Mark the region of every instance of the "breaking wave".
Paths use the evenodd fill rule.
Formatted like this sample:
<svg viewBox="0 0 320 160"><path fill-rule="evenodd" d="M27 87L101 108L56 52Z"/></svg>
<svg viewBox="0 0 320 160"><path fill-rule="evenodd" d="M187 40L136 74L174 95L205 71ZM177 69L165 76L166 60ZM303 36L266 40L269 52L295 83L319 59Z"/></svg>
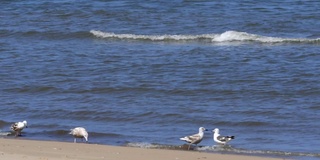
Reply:
<svg viewBox="0 0 320 160"><path fill-rule="evenodd" d="M316 43L316 44L320 43L320 38L311 39L305 38L289 38L271 37L254 34L246 33L248 32L229 31L219 34L211 34L189 35L147 35L125 34L117 34L110 32L104 32L96 30L91 30L90 33L99 38L109 39L113 38L116 39L139 40L162 41L175 41L179 42L179 41L183 42L188 41L196 41L216 43L231 42L247 42L270 43Z"/></svg>

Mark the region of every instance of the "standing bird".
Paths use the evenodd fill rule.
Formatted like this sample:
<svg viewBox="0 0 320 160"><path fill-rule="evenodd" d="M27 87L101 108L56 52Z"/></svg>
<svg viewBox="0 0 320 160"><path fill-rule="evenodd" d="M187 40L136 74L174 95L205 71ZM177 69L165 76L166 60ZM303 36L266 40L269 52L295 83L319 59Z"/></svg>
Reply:
<svg viewBox="0 0 320 160"><path fill-rule="evenodd" d="M216 127L215 129L211 131L214 133L213 136L213 140L219 144L223 144L224 145L228 142L233 139L235 139L235 136L220 136L219 131L218 127L217 129Z"/></svg>
<svg viewBox="0 0 320 160"><path fill-rule="evenodd" d="M85 128L81 127L77 127L73 129L70 129L71 132L69 134L73 135L74 139L74 143L76 143L76 139L78 138L82 138L83 141L83 137L86 141L87 143L88 141L88 133Z"/></svg>
<svg viewBox="0 0 320 160"><path fill-rule="evenodd" d="M180 138L180 140L188 142L189 144L188 151L190 148L191 144L196 144L196 145L201 142L204 136L204 131L209 131L203 127L200 127L199 129L199 133L189 136L186 136L182 138Z"/></svg>
<svg viewBox="0 0 320 160"><path fill-rule="evenodd" d="M18 137L16 136L21 136L21 133L24 128L28 128L27 125L27 121L25 120L22 122L17 122L11 125L10 129L15 132L15 136Z"/></svg>

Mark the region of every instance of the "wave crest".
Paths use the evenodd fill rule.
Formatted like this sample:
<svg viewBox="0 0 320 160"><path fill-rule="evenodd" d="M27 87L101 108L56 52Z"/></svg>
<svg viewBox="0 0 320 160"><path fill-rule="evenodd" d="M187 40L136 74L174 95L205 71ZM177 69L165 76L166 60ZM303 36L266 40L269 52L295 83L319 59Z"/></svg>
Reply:
<svg viewBox="0 0 320 160"><path fill-rule="evenodd" d="M303 38L289 38L271 37L254 34L246 33L248 32L229 31L219 34L211 34L189 35L147 35L125 34L117 34L110 32L104 32L95 30L91 30L90 33L99 38L109 39L112 38L120 39L135 40L139 40L162 41L175 41L179 42L179 41L183 42L188 41L196 41L216 43L229 42L247 42L270 43L320 43L320 38L313 39Z"/></svg>
<svg viewBox="0 0 320 160"><path fill-rule="evenodd" d="M123 39L142 40L161 41L171 40L175 41L188 40L193 41L191 40L207 39L211 39L213 35L208 34L198 35L145 35L127 34L117 34L110 32L105 32L93 30L91 30L90 33L99 38L114 38Z"/></svg>

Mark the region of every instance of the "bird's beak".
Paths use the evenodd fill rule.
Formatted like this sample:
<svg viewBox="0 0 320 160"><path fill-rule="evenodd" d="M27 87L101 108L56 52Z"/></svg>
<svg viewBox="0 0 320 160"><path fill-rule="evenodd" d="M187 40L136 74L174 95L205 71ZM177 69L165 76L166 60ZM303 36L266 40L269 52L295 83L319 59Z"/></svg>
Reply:
<svg viewBox="0 0 320 160"><path fill-rule="evenodd" d="M28 126L24 127L27 128L28 128Z"/></svg>
<svg viewBox="0 0 320 160"><path fill-rule="evenodd" d="M205 129L205 131L208 131L208 129Z"/></svg>

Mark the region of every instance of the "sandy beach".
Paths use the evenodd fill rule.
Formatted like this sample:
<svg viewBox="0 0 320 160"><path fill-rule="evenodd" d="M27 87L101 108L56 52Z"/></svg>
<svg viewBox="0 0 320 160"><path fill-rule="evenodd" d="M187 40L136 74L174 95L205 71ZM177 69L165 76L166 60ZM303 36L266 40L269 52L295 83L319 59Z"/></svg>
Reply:
<svg viewBox="0 0 320 160"><path fill-rule="evenodd" d="M275 160L278 158L258 157L253 156L233 155L207 153L192 151L167 150L161 149L148 149L129 147L116 146L100 145L96 144L74 143L65 142L47 141L26 140L22 139L8 139L2 138L0 141L0 159L3 160L68 160L72 159L81 160L202 160L212 159L217 160Z"/></svg>

